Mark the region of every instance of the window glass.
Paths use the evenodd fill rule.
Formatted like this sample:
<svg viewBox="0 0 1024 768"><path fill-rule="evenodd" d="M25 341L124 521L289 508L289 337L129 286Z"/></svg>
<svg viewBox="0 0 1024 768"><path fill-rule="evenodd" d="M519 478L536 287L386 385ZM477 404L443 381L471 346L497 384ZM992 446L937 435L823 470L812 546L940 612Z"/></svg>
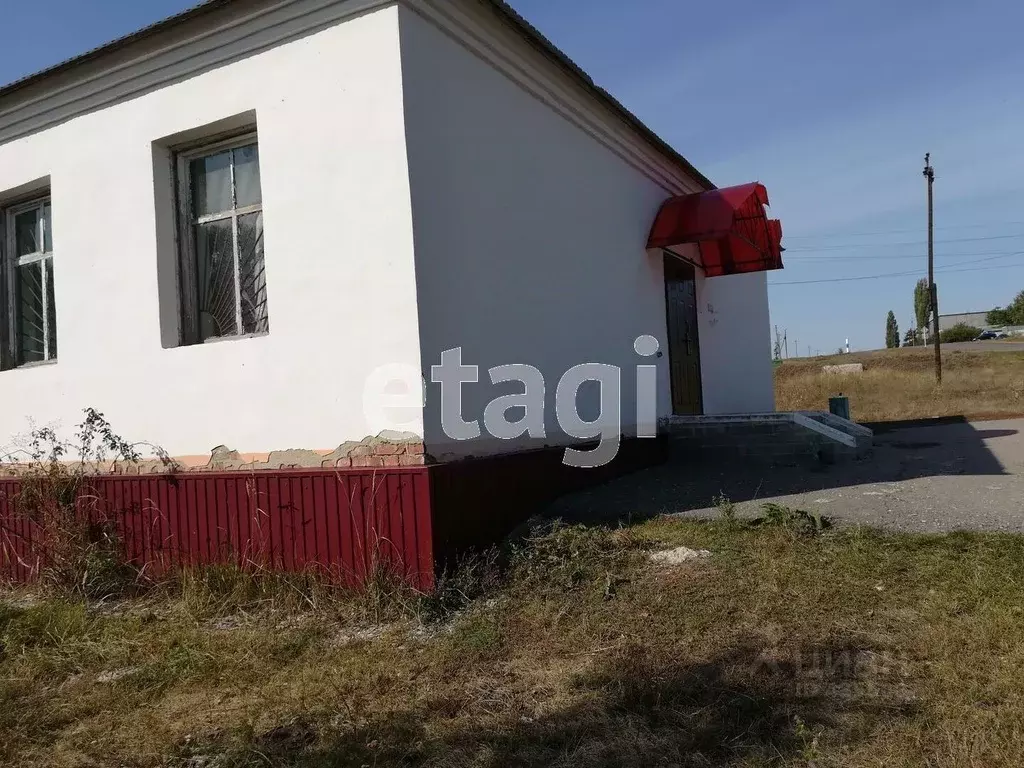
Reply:
<svg viewBox="0 0 1024 768"><path fill-rule="evenodd" d="M51 223L52 207L50 202L46 202L43 207L44 229L43 236L44 238L43 251L48 253L52 251L52 228Z"/></svg>
<svg viewBox="0 0 1024 768"><path fill-rule="evenodd" d="M258 145L251 134L185 156L179 169L187 175L183 191L193 198L179 200L179 214L190 229L182 232L181 270L179 274L181 290L181 339L184 344L200 343L208 339L269 332L263 237L262 195Z"/></svg>
<svg viewBox="0 0 1024 768"><path fill-rule="evenodd" d="M231 180L231 151L227 151L191 161L191 169L194 214L199 217L229 211L233 208Z"/></svg>
<svg viewBox="0 0 1024 768"><path fill-rule="evenodd" d="M46 279L46 299L47 329L48 359L55 359L57 355L56 317L54 288L53 265L51 257L42 261Z"/></svg>
<svg viewBox="0 0 1024 768"><path fill-rule="evenodd" d="M46 359L45 350L44 317L42 274L42 262L37 261L32 263L17 266L17 286L18 304L16 317L20 357L19 363L39 362Z"/></svg>
<svg viewBox="0 0 1024 768"><path fill-rule="evenodd" d="M242 333L260 333L269 331L267 310L265 268L264 262L262 212L238 216L239 275L242 328Z"/></svg>
<svg viewBox="0 0 1024 768"><path fill-rule="evenodd" d="M237 207L244 207L260 203L262 199L258 149L256 144L234 149L236 200Z"/></svg>
<svg viewBox="0 0 1024 768"><path fill-rule="evenodd" d="M19 213L15 217L15 256L21 256L40 252L38 240L39 228L39 208L35 208Z"/></svg>
<svg viewBox="0 0 1024 768"><path fill-rule="evenodd" d="M199 324L202 339L220 337L237 333L237 328L232 219L228 218L197 225L195 234Z"/></svg>

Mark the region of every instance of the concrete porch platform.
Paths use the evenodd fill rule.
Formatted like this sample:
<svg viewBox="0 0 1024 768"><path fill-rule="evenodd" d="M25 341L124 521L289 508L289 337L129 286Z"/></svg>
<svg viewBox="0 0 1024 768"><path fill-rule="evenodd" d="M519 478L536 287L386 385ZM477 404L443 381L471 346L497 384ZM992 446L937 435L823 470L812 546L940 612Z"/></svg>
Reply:
<svg viewBox="0 0 1024 768"><path fill-rule="evenodd" d="M660 421L660 429L669 439L670 461L678 460L694 462L741 460L750 463L786 466L824 464L863 458L869 455L873 446L873 434L870 429L828 413L807 411L713 416L671 416Z"/></svg>

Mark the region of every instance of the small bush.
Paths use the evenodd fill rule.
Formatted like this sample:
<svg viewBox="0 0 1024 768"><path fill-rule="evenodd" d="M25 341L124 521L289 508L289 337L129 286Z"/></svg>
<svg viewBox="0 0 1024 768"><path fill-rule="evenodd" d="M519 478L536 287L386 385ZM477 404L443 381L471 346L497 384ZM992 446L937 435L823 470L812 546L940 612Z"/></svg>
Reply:
<svg viewBox="0 0 1024 768"><path fill-rule="evenodd" d="M773 503L764 503L762 507L763 514L749 522L752 527L772 527L783 528L797 534L811 536L816 535L831 527L832 523L830 519L819 514L796 509Z"/></svg>
<svg viewBox="0 0 1024 768"><path fill-rule="evenodd" d="M38 428L31 432L25 448L6 458L21 479L21 491L15 500L18 513L29 519L36 527L38 537L34 543L40 556L40 581L42 586L61 593L97 598L121 592L137 582L138 572L125 563L114 520L101 506L97 495L90 486L91 479L101 473L110 461L131 464L141 461L136 447L115 433L102 414L87 407L84 421L78 425L73 441L61 440L52 428Z"/></svg>
<svg viewBox="0 0 1024 768"><path fill-rule="evenodd" d="M940 331L939 337L941 343L956 343L973 341L981 334L982 330L964 323L958 323L950 328Z"/></svg>
<svg viewBox="0 0 1024 768"><path fill-rule="evenodd" d="M453 614L463 610L476 599L499 589L503 583L503 575L497 548L492 548L480 553L475 553L463 556L450 568L441 573L436 581L434 590L430 594L422 596L420 603L420 618L428 622L445 620Z"/></svg>
<svg viewBox="0 0 1024 768"><path fill-rule="evenodd" d="M617 577L638 559L638 553L649 545L629 529L615 530L579 525L566 525L560 521L534 527L525 544L513 550L512 569L514 579L526 588L544 593L565 592L598 586L607 598Z"/></svg>
<svg viewBox="0 0 1024 768"><path fill-rule="evenodd" d="M721 493L712 500L722 520L728 527L735 527L737 520L736 506L727 495Z"/></svg>

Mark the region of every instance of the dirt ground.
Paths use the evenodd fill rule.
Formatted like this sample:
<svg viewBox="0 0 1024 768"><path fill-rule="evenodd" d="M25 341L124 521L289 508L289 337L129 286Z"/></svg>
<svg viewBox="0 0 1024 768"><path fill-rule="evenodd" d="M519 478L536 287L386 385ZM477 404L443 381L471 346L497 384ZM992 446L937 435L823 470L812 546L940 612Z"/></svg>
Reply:
<svg viewBox="0 0 1024 768"><path fill-rule="evenodd" d="M668 513L699 517L714 516L716 500L724 497L736 504L739 514L754 514L764 502L775 502L826 515L840 522L878 526L892 530L930 532L962 530L1024 531L1024 418L997 421L943 423L925 426L893 427L876 430L874 453L869 459L810 470L805 468L671 463L622 478L605 486L561 500L552 511L571 518L591 516L621 516L625 509L638 517Z"/></svg>

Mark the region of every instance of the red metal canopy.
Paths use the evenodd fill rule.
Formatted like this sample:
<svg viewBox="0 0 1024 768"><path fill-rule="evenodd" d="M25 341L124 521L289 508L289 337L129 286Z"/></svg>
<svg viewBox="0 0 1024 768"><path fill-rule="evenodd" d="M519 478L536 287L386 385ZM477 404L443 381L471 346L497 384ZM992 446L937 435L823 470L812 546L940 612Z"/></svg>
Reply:
<svg viewBox="0 0 1024 768"><path fill-rule="evenodd" d="M782 269L781 222L767 217L764 208L769 203L764 185L757 182L671 198L664 203L656 218L649 238L648 247L662 249L688 243L697 243L702 265L707 277L778 269Z"/></svg>

